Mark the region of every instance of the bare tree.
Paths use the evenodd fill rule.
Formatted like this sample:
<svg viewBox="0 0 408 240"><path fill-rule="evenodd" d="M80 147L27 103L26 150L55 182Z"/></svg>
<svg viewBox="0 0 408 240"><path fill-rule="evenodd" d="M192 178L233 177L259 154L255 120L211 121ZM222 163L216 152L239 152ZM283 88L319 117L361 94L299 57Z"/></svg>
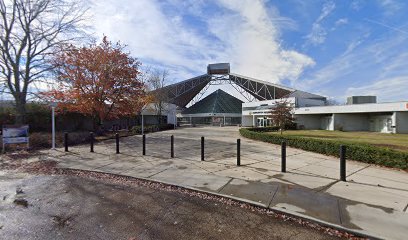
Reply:
<svg viewBox="0 0 408 240"><path fill-rule="evenodd" d="M51 55L62 45L78 39L78 35L84 15L86 11L81 3L75 0L0 0L0 85L4 92L11 94L15 100L16 112L16 123L24 123L25 119L27 96L30 90L30 87L45 81L50 78L50 73L52 66L49 61Z"/></svg>
<svg viewBox="0 0 408 240"><path fill-rule="evenodd" d="M151 95L152 102L153 102L159 124L161 124L163 111L166 107L168 103L168 96L166 91L162 91L165 86L167 86L169 80L168 78L169 72L165 69L161 70L157 69L153 69L148 75L147 82Z"/></svg>
<svg viewBox="0 0 408 240"><path fill-rule="evenodd" d="M293 107L291 103L285 99L280 99L280 100L276 102L274 107L273 108L271 113L271 117L275 125L279 127L280 129L281 135L284 130L285 130L286 126L294 124L293 111Z"/></svg>

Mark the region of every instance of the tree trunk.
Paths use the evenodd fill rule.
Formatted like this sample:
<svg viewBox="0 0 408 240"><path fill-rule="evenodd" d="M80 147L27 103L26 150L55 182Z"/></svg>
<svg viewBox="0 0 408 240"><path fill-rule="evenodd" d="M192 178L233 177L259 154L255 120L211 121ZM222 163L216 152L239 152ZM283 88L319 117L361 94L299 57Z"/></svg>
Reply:
<svg viewBox="0 0 408 240"><path fill-rule="evenodd" d="M15 99L16 109L15 123L18 124L22 124L26 123L26 99L20 96Z"/></svg>
<svg viewBox="0 0 408 240"><path fill-rule="evenodd" d="M103 120L98 116L93 118L94 125L93 129L94 127L94 132L98 135L103 135L105 131L104 127L103 126Z"/></svg>

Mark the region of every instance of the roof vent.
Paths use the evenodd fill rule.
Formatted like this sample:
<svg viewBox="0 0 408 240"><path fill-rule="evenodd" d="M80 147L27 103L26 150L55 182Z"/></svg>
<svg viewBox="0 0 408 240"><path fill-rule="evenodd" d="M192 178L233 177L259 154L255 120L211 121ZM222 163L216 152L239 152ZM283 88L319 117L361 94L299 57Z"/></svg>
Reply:
<svg viewBox="0 0 408 240"><path fill-rule="evenodd" d="M214 64L209 64L207 67L207 74L210 75L214 74L216 75L221 74L229 74L230 72L230 64L228 63L218 63Z"/></svg>
<svg viewBox="0 0 408 240"><path fill-rule="evenodd" d="M377 103L377 97L375 96L351 96L347 98L347 105L358 104L376 103Z"/></svg>

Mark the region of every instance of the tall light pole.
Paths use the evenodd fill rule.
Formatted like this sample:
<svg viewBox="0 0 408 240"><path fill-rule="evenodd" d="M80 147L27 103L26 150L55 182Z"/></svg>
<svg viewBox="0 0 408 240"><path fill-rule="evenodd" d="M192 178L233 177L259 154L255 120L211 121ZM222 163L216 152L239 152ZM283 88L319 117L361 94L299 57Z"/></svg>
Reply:
<svg viewBox="0 0 408 240"><path fill-rule="evenodd" d="M50 103L50 104L52 111L52 149L55 150L55 108L57 105L57 103L53 102Z"/></svg>

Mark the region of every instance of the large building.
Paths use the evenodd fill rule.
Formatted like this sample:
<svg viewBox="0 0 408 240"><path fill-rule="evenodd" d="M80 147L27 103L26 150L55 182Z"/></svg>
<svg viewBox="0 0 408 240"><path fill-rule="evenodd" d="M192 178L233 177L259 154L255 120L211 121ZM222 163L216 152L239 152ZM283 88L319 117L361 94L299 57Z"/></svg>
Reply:
<svg viewBox="0 0 408 240"><path fill-rule="evenodd" d="M161 91L173 105L182 110L177 111L178 120L185 123L194 124L230 125L237 124L244 126L253 126L264 127L273 125L271 114L277 101L283 100L294 107L293 112L298 129L316 129L350 131L369 131L393 133L408 133L408 102L376 103L376 96L355 96L348 98L347 105L327 106L327 102L325 97L265 81L243 76L230 72L230 66L227 62L217 64L208 64L207 73L181 82L170 85L155 91ZM229 84L246 99L244 103L220 89L201 100L210 85ZM241 110L237 108L242 103Z"/></svg>
<svg viewBox="0 0 408 240"><path fill-rule="evenodd" d="M170 85L154 91L160 91L160 94L165 96L169 103L176 105L180 109L185 109L177 114L179 122L183 123L198 124L210 124L233 125L242 123L242 101L239 100L223 91L219 90L204 99L202 99L209 87L216 85L227 85L231 86L241 95L245 102L268 101L282 98L292 94L303 94L320 100L325 98L320 96L300 91L266 81L260 80L230 72L230 67L229 63L220 63L216 64L209 64L207 68L207 73L199 76ZM233 108L224 108L232 103ZM207 106L218 106L212 110Z"/></svg>

